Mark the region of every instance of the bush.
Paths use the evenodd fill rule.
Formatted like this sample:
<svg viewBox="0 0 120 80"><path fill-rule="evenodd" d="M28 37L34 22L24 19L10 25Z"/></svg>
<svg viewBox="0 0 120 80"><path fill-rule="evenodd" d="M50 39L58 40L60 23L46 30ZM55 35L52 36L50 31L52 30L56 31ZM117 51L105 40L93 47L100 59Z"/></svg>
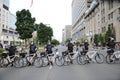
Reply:
<svg viewBox="0 0 120 80"><path fill-rule="evenodd" d="M2 48L0 48L0 56L3 54L1 53L5 50Z"/></svg>

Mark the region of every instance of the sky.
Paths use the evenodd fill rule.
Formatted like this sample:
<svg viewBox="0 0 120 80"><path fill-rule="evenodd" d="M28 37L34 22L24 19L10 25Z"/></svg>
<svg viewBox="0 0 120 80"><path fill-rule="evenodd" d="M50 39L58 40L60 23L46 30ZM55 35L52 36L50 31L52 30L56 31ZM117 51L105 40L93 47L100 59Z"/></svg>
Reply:
<svg viewBox="0 0 120 80"><path fill-rule="evenodd" d="M45 24L50 24L50 25L53 29L54 34L53 32L54 37L58 40L61 41L62 41L62 30L65 26L66 25L71 25L72 22L70 21L72 21L71 16L72 18L71 11L71 6L72 0L33 0L33 4L31 8L30 6L31 4L31 0L10 0L10 11L14 14L16 14L16 11L24 9L29 9L32 15L32 17L35 17L36 19L36 23L41 23L41 22Z"/></svg>

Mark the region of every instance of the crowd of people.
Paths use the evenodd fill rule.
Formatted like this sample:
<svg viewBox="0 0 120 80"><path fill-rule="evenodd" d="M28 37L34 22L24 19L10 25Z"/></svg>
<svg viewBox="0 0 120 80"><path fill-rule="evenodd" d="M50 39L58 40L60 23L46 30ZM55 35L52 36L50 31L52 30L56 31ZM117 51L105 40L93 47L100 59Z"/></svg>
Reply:
<svg viewBox="0 0 120 80"><path fill-rule="evenodd" d="M77 45L70 40L69 40L67 44L66 45L67 50L66 48L67 52L68 51L70 59L71 59L71 56L74 55L73 51L75 46L77 48L75 48L77 51L80 46L80 49L83 49L79 51L81 51L81 55L83 52L84 56L88 51L89 49L89 45L90 45L86 39L82 44L77 44ZM17 48L17 46L16 46L12 43L9 45L11 46L5 45L5 47L3 47L3 46L0 42L0 48L6 48L4 49L8 51L9 51L9 56L14 56L17 50L18 51L22 52L23 48L22 50L22 47ZM44 48L44 52L45 50L46 55L48 55L48 60L49 60L51 65L53 65L52 60L51 61L53 54L52 55L53 51L52 49L56 47L55 45L51 44L51 43L49 40L48 43ZM113 53L115 48L116 48L116 44L114 38L110 37L108 40L108 42L106 44L106 48L109 49L107 52L109 54ZM29 46L29 54L33 54L37 52L38 48L34 42L31 42ZM58 45L56 49L59 50L59 47L62 46L62 45L59 46ZM62 54L62 50L60 50L61 52ZM64 49L63 51L65 51ZM117 46L118 48L118 45Z"/></svg>

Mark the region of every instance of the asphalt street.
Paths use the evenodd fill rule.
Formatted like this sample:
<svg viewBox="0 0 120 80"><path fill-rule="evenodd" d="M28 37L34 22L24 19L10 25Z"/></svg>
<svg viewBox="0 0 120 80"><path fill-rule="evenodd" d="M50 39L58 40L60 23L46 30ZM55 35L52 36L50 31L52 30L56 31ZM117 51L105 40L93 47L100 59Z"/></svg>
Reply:
<svg viewBox="0 0 120 80"><path fill-rule="evenodd" d="M7 68L0 68L0 80L120 80L120 62L118 63L112 64L108 64L104 62L105 63L101 64L93 63L84 65L72 64L68 66L63 66L59 67L55 65L53 67L49 66L45 67L37 68L33 66L26 67L20 68L9 67ZM105 54L106 51L101 52L104 54Z"/></svg>
<svg viewBox="0 0 120 80"><path fill-rule="evenodd" d="M120 64L104 64L106 63L101 64L91 63L93 64L81 65L77 65L77 64L66 66L59 67L57 66L49 67L51 66L46 67L36 68L33 66L21 68L0 68L0 80L120 80Z"/></svg>

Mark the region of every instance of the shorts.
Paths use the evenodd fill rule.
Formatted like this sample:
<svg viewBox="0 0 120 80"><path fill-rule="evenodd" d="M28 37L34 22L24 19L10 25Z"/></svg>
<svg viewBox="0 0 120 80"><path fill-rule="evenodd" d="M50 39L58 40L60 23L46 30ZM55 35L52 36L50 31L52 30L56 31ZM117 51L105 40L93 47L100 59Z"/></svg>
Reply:
<svg viewBox="0 0 120 80"><path fill-rule="evenodd" d="M47 54L52 54L52 51L46 51Z"/></svg>
<svg viewBox="0 0 120 80"><path fill-rule="evenodd" d="M64 56L68 55L68 51L64 51L63 53L62 51L62 56Z"/></svg>
<svg viewBox="0 0 120 80"><path fill-rule="evenodd" d="M45 52L41 52L40 55L42 57L46 57L46 53Z"/></svg>
<svg viewBox="0 0 120 80"><path fill-rule="evenodd" d="M70 53L73 52L73 49L68 49L68 50Z"/></svg>
<svg viewBox="0 0 120 80"><path fill-rule="evenodd" d="M25 58L25 57L27 53L20 53L19 55L23 58Z"/></svg>
<svg viewBox="0 0 120 80"><path fill-rule="evenodd" d="M112 55L114 52L114 50L112 49L108 50L107 51L108 55Z"/></svg>

